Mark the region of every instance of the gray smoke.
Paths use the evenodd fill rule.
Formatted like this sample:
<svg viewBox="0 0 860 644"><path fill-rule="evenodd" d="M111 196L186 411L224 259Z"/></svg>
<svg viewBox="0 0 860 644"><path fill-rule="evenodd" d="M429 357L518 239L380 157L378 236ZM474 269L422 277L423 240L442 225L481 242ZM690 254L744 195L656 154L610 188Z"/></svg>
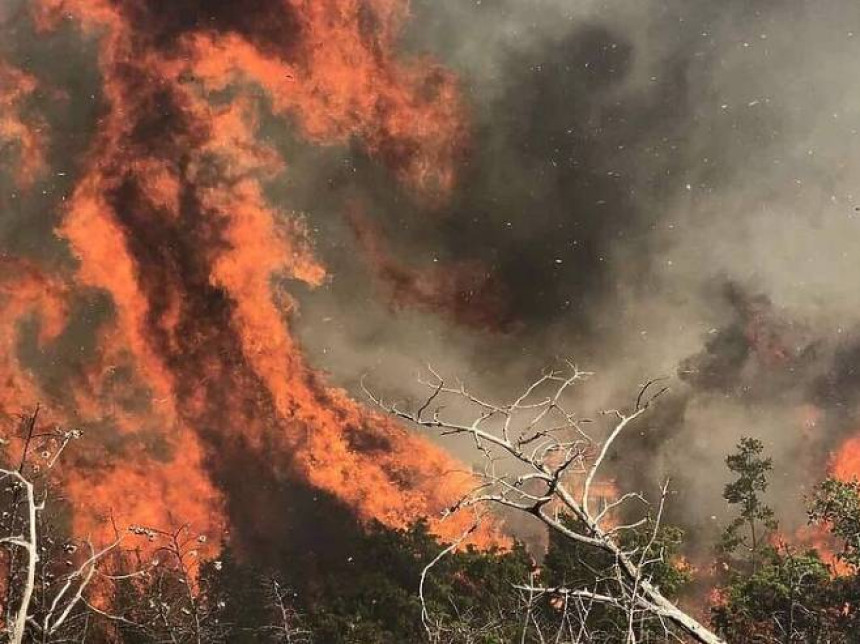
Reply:
<svg viewBox="0 0 860 644"><path fill-rule="evenodd" d="M618 480L645 487L671 474L678 493L673 501L676 517L707 535L725 517L720 492L727 478L723 459L742 435L760 436L776 462L772 501L791 523L803 521L802 495L825 471L830 451L857 428L855 357L860 296L855 268L860 242L860 209L854 196L860 163L852 152L860 127L860 95L847 79L860 60L860 7L851 2L707 2L577 3L535 0L464 2L415 2L406 44L417 52L429 52L459 72L472 113L474 142L456 194L440 211L416 205L370 162L349 151L337 151L320 164L319 152L292 151L317 180L300 206L319 229L319 249L335 270L329 286L302 298L299 328L317 363L348 387L366 370L393 391L414 394L409 379L423 361L462 378L487 394L504 398L556 357L569 356L599 372L587 402L591 410L624 404L646 378L672 375L672 393L617 459ZM455 326L443 317L409 310L393 311L379 298L360 256L349 253L350 231L337 212L346 198L360 198L402 260L416 267L465 259L479 259L505 287L514 323L494 334Z"/></svg>

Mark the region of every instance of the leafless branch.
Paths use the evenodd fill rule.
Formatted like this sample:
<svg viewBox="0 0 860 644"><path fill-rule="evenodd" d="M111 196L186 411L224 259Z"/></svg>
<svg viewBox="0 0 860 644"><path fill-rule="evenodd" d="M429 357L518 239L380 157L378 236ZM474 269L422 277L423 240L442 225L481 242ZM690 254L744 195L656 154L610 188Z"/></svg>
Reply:
<svg viewBox="0 0 860 644"><path fill-rule="evenodd" d="M451 507L451 511L494 504L534 516L558 535L601 551L613 562L612 580L617 592L608 594L585 588L552 589L523 586L520 591L557 594L567 606L571 601L597 602L623 610L628 616L628 643L636 642L633 622L645 615L678 629L702 644L720 644L722 640L664 596L652 582L647 571L654 563L652 551L662 515L667 487L664 486L656 518L646 516L621 524L609 521L623 504L634 499L649 507L639 492L622 493L599 509L593 508L594 487L604 477L604 466L626 429L646 414L656 400L668 391L668 387L655 388L660 379L650 380L641 387L630 410L608 410L601 417L614 419L601 443L583 429L590 421L569 411L565 398L572 386L591 376L568 360L565 371L547 370L509 403L494 403L473 394L461 383L450 387L439 373L430 368L431 380L421 382L431 391L413 413L385 402L362 383L367 396L388 414L442 435L468 436L484 459L484 472L478 472L479 484ZM648 525L654 528L648 543L628 551L622 544L621 534ZM449 399L476 410L471 420L458 420L443 414ZM456 548L454 544L441 553L440 557Z"/></svg>

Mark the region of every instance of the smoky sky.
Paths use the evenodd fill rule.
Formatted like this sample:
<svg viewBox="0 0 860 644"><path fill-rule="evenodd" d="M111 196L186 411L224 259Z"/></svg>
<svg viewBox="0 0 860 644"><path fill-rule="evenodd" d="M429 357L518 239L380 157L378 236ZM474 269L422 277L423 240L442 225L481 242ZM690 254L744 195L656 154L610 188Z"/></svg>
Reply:
<svg viewBox="0 0 860 644"><path fill-rule="evenodd" d="M441 206L416 204L370 161L351 151L295 151L297 183L313 175L312 188L295 203L319 230L318 249L334 269L329 286L304 297L297 323L319 364L347 386L368 370L395 390L412 392L407 377L426 361L502 398L558 357L571 357L599 371L589 403L593 409L623 404L648 377L670 376L672 393L616 457L617 478L645 488L670 475L676 490L673 515L706 539L725 514L720 492L727 477L723 459L742 435L761 437L776 463L771 499L790 524L803 521L803 496L825 472L830 454L856 427L857 305L855 269L860 228L854 184L858 170L854 152L860 118L845 70L853 69L860 47L860 11L850 3L768 2L652 2L610 7L602 3L505 2L459 3L415 2L405 46L434 55L459 72L472 117L470 150L453 197ZM441 316L393 310L384 301L337 210L356 199L379 223L394 254L419 269L454 260L478 259L501 284L509 304L503 330L489 333L457 328ZM823 410L815 422L803 419L807 405Z"/></svg>
<svg viewBox="0 0 860 644"><path fill-rule="evenodd" d="M647 378L670 377L672 391L617 455L613 465L619 481L644 488L673 477L673 517L706 534L725 513L719 494L727 478L723 458L742 435L760 436L776 463L772 501L792 521L802 521L802 495L825 471L830 452L858 429L860 323L860 199L857 195L860 94L852 81L860 56L860 8L853 2L769 1L604 3L551 0L415 0L400 47L433 57L456 72L469 116L468 137L454 192L442 201L420 200L357 145L318 146L302 140L291 123L263 114L259 135L282 152L288 170L267 186L271 202L306 219L317 252L331 274L324 286L313 289L282 280L300 304L290 318L312 363L360 398L359 378L366 373L393 395L413 395L415 370L425 362L502 400L553 360L567 356L598 373L583 400L588 412L627 404ZM33 99L55 125L49 164L57 171L43 189L21 199L3 182L0 246L10 252L67 262L63 246L52 237L57 203L72 185L75 170L62 164L85 149L99 112L97 72L90 44L64 28L35 48L24 20L3 41L3 54L65 91L63 100ZM484 325L467 325L447 312L395 305L357 238L352 211L372 221L395 261L418 274L467 263L485 276L498 306ZM165 26L190 29L205 19L241 31L267 3L251 3L250 14L236 13L234 2L194 2L165 16ZM26 332L21 347L39 373L59 389L63 371L28 349ZM68 345L77 344L105 307L93 294ZM295 28L286 22L256 36L259 46L289 48L280 37ZM487 304L480 284L457 295L460 307L477 309ZM810 406L819 410L813 423L803 415Z"/></svg>
<svg viewBox="0 0 860 644"><path fill-rule="evenodd" d="M395 250L419 267L454 259L478 259L500 280L508 297L509 333L495 346L526 345L537 361L573 349L590 357L601 354L600 344L618 331L618 315L607 316L607 310L625 311L627 297L646 298L658 293L662 259L669 208L693 189L713 193L745 171L738 162L753 149L765 149L781 116L765 102L754 114L741 109L726 115L717 95L706 105L701 94L725 53L713 30L726 30L724 11L681 12L667 7L651 27L659 36L637 32L622 16L572 15L555 3L453 5L415 4L410 43L437 56L460 71L473 112L471 152L462 167L458 190L440 209L415 205L368 161L346 151L326 172L310 171L318 181L296 207L310 212L315 224L332 227L318 238L322 253L350 243L336 218L313 217L320 209L320 190L334 201L358 198L381 224ZM346 274L360 269L360 257L333 251L329 259ZM747 3L738 3L738 22L748 13ZM350 279L344 293L357 293ZM345 266L358 259L358 269ZM297 171L300 183L307 175Z"/></svg>

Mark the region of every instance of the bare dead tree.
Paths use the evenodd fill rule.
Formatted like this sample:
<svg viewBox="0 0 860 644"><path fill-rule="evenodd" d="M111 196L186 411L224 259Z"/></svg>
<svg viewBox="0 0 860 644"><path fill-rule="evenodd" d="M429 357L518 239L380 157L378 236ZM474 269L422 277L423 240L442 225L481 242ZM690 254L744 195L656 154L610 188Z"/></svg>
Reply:
<svg viewBox="0 0 860 644"><path fill-rule="evenodd" d="M132 603L127 610L135 625L130 629L144 634L155 641L163 641L178 644L192 643L197 644L226 641L226 625L220 622L219 613L223 606L205 586L205 580L200 577L201 551L207 542L206 535L195 533L190 525L184 524L172 530L142 526L130 526L129 532L146 540L146 546L136 552L137 566L147 570L147 574L139 579L130 580L124 589L130 595Z"/></svg>
<svg viewBox="0 0 860 644"><path fill-rule="evenodd" d="M659 526L666 489L665 485L656 518L644 513L640 518L621 525L614 519L634 501L647 509L648 503L640 492L623 492L611 500L596 501L594 490L601 478L602 468L623 432L640 418L667 389L654 380L643 385L630 410L605 410L601 415L611 421L602 443L584 430L591 421L566 408L571 388L591 375L567 361L565 370L549 370L524 390L513 402L498 404L478 397L460 383L452 387L436 372L429 368L432 380L421 380L430 392L414 411L390 404L364 387L366 394L385 412L443 436L467 436L483 458L483 470L476 473L480 483L450 509L451 513L469 507L496 505L532 515L561 537L607 555L612 563L609 574L598 587L552 588L525 584L521 589L529 594L551 594L570 606L600 604L621 611L627 618L626 642L637 643L635 625L645 619L658 620L668 635L677 631L703 644L722 644L719 637L665 596L653 581L649 570L655 556L651 548ZM623 537L627 532L651 525L653 531L650 543L625 546ZM443 414L447 402L472 410L467 421L449 418L450 414Z"/></svg>
<svg viewBox="0 0 860 644"><path fill-rule="evenodd" d="M422 624L429 640L434 644L445 644L457 642L468 644L474 642L483 641L495 632L503 621L504 617L495 622L484 620L478 623L472 614L461 612L453 598L449 599L457 620L446 622L431 615L426 597L426 587L429 575L432 570L441 560L455 551L463 544L480 525L480 515L476 515L476 519L469 528L465 530L461 536L443 549L423 568L420 576L418 593L421 606L421 616Z"/></svg>
<svg viewBox="0 0 860 644"><path fill-rule="evenodd" d="M270 607L276 616L276 623L266 625L261 629L271 641L283 644L309 644L312 640L312 631L302 626L303 616L294 606L294 594L292 590L284 585L275 575L267 577L264 581L266 594L269 598Z"/></svg>
<svg viewBox="0 0 860 644"><path fill-rule="evenodd" d="M24 581L17 607L13 607L13 602L7 600L7 612L13 617L7 621L7 629L9 640L12 644L20 644L23 640L36 582L36 569L39 555L38 550L37 515L44 507L44 503L37 503L33 484L16 470L0 470L0 475L3 479L12 478L11 492L16 493L22 489L25 496L26 518L27 523L26 530L19 534L6 536L0 539L0 543L23 550L26 556ZM9 558L10 563L16 558L13 553Z"/></svg>
<svg viewBox="0 0 860 644"><path fill-rule="evenodd" d="M86 630L85 622L91 614L98 613L107 618L121 619L93 606L88 599L88 593L96 580L105 580L110 576L102 571L102 565L119 547L122 537L97 550L88 540L62 539L50 530L50 522L46 517L51 493L50 474L68 445L82 436L80 431L55 428L44 430L37 428L38 408L33 414L22 418L24 433L20 459L16 468L0 468L4 534L0 539L0 548L4 549L5 583L3 595L6 619L4 625L8 641L16 644L25 640L43 643L69 640L72 633Z"/></svg>
<svg viewBox="0 0 860 644"><path fill-rule="evenodd" d="M210 588L200 570L202 552L206 550L207 536L193 532L190 524L168 529L134 526L122 530L113 524L114 539L106 545L97 547L88 539L78 539L66 534L61 486L55 485L53 474L69 444L83 436L81 431L42 426L38 410L21 418L20 432L0 442L8 451L0 461L0 598L3 618L0 627L6 637L0 639L16 644L23 642L47 643L102 641L122 641L127 634L148 641L198 644L230 641L229 628L219 620L224 603L219 593ZM287 625L289 606L283 603L278 630L290 636L276 641L303 642L304 632L296 625ZM218 570L220 561L209 562Z"/></svg>

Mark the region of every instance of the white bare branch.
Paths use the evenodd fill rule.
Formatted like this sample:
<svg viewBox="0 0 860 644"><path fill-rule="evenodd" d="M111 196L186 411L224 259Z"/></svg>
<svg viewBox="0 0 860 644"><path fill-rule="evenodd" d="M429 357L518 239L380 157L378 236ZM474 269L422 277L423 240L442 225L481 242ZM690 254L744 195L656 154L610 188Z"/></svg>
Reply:
<svg viewBox="0 0 860 644"><path fill-rule="evenodd" d="M22 548L26 554L26 564L24 586L14 618L7 626L10 644L20 644L23 640L32 599L35 588L38 552L37 514L41 505L36 503L34 485L17 470L0 469L0 480L12 479L17 487L24 490L24 501L26 505L27 525L27 537L18 536L7 538L3 542Z"/></svg>
<svg viewBox="0 0 860 644"><path fill-rule="evenodd" d="M432 380L422 382L431 391L414 413L386 403L361 383L367 396L385 412L415 425L447 435L469 436L485 460L483 472L476 473L479 483L472 492L457 501L449 511L492 504L531 514L560 536L604 552L613 563L612 586L618 589L613 595L586 588L542 588L529 585L518 588L533 597L534 593L551 593L561 598L566 607L576 602L602 603L625 611L628 617L628 642L636 642L633 621L647 617L672 626L702 644L723 644L721 639L663 595L652 582L648 571L655 562L652 551L662 515L667 486L663 490L656 518L644 516L624 524L606 525L622 505L633 499L648 507L641 493L624 492L598 510L593 508L594 487L602 480L604 465L626 429L647 413L654 401L669 389L654 387L659 380L648 381L640 390L630 411L608 410L602 416L615 419L602 442L595 441L583 428L589 421L567 410L564 398L573 385L592 375L567 362L567 371L547 370L510 403L494 403L470 393L462 383L450 387L439 373L429 368ZM620 538L622 533L648 525L654 525L650 540L644 545L627 551ZM444 417L445 401L451 398L476 410L471 422ZM458 545L452 543L422 574L421 592L428 569ZM427 628L426 610L422 617Z"/></svg>

